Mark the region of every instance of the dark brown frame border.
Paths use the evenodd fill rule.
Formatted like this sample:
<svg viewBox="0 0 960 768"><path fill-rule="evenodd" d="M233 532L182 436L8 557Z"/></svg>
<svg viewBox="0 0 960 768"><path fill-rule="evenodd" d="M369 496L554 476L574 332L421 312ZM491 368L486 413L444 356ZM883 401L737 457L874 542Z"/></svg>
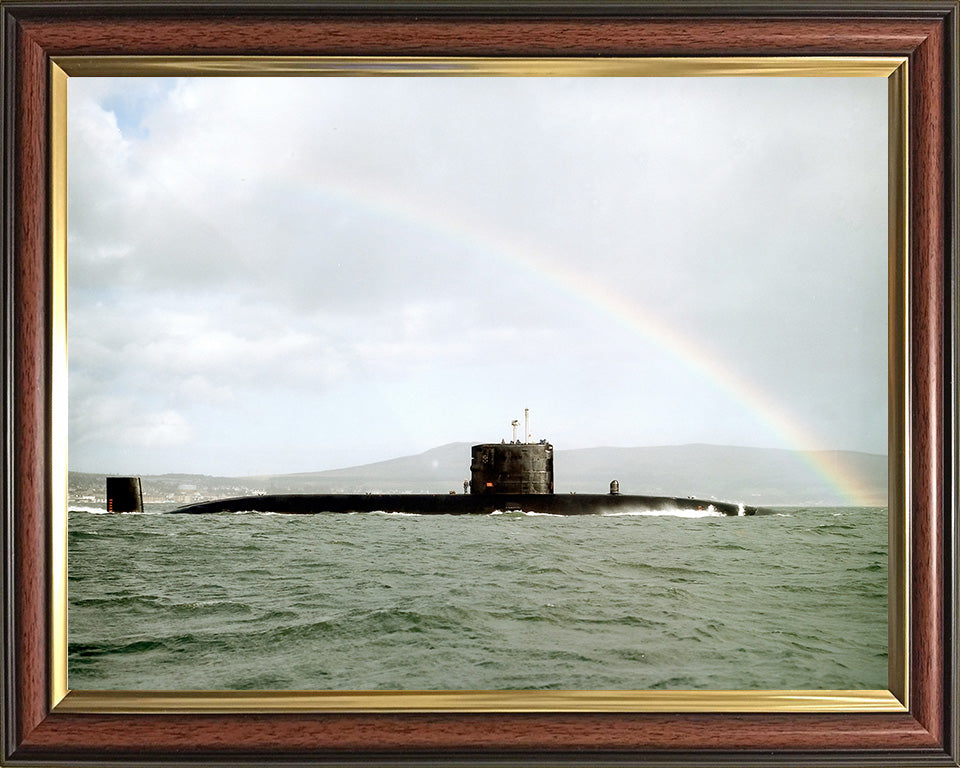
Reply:
<svg viewBox="0 0 960 768"><path fill-rule="evenodd" d="M9 765L100 764L411 764L878 765L957 766L957 390L957 0L843 0L776 3L722 0L711 2L485 2L281 2L230 0L115 2L108 0L0 0L2 109L2 313L3 450L3 729L0 760ZM48 81L51 56L104 54L381 55L497 56L860 55L909 57L910 374L912 539L910 712L902 714L368 714L120 715L67 714L50 711L48 513L50 502L50 272L48 238Z"/></svg>

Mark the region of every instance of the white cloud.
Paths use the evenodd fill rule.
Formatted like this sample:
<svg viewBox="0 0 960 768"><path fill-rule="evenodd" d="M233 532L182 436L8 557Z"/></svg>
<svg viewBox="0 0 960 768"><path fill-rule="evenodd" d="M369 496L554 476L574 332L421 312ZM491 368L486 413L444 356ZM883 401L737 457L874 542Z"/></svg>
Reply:
<svg viewBox="0 0 960 768"><path fill-rule="evenodd" d="M167 410L159 413L143 414L139 423L132 424L124 436L124 441L130 444L148 447L164 447L184 445L193 438L194 432L188 423L181 415L174 411Z"/></svg>
<svg viewBox="0 0 960 768"><path fill-rule="evenodd" d="M145 412L140 409L138 400L129 397L93 396L85 399L72 412L70 427L72 432L79 433L76 443L81 448L86 441L113 443L119 451L129 447L155 447L162 448L185 445L195 437L194 429L181 414L172 410L153 411Z"/></svg>
<svg viewBox="0 0 960 768"><path fill-rule="evenodd" d="M233 390L230 386L215 383L205 376L199 375L193 375L183 379L179 386L180 393L191 402L196 403L223 405L228 406L236 400Z"/></svg>
<svg viewBox="0 0 960 768"><path fill-rule="evenodd" d="M708 353L766 390L831 446L883 450L885 400L885 86L862 80L773 79L737 80L398 78L103 80L70 79L69 152L71 413L95 404L91 397L121 397L142 414L178 414L192 425L192 461L200 462L211 426L232 420L303 422L303 414L374 408L369 399L382 398L384 413L410 408L393 427L424 449L440 433L428 430L430 404L469 402L478 419L493 420L511 399L537 398L565 444L668 442L698 434L731 441L778 444L741 398L673 359L670 344L610 311L613 299L626 300L691 342L687 357ZM70 440L87 445L107 437L78 415ZM143 434L186 436L187 430L162 420L139 425ZM265 450L266 432L250 432L251 451ZM474 437L479 423L461 414L465 440ZM258 403L275 402L268 419L254 419ZM354 425L339 434L344 441L361 439ZM679 385L671 369L694 378Z"/></svg>

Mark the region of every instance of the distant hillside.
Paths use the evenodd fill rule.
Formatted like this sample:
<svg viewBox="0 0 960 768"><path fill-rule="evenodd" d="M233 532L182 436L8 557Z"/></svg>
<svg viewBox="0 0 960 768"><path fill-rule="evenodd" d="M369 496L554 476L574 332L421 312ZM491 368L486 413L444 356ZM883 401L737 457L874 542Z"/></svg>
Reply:
<svg viewBox="0 0 960 768"><path fill-rule="evenodd" d="M887 457L880 455L851 452L811 452L695 444L691 445L633 448L600 448L560 451L554 456L557 489L573 491L597 490L598 482L603 478L619 480L621 492L725 499L765 505L838 505L849 503L847 495L836 481L842 477L845 486L857 487L866 504L884 506L887 498Z"/></svg>
<svg viewBox="0 0 960 768"><path fill-rule="evenodd" d="M842 451L805 453L797 451L693 444L689 445L627 448L607 447L555 451L555 492L608 493L610 480L617 479L623 494L691 496L763 505L842 505L851 503L836 481L842 477L844 485L858 488L864 504L886 506L887 464L886 456ZM452 443L418 454L361 466L308 473L230 478L217 478L199 475L143 476L144 494L173 490L186 484L213 496L242 495L252 489L263 492L338 493L367 492L421 492L434 493L463 492L463 481L469 477L470 443ZM71 473L71 486L81 481L95 488L103 488L102 476Z"/></svg>
<svg viewBox="0 0 960 768"><path fill-rule="evenodd" d="M355 467L308 473L248 477L244 479L251 484L261 484L267 492L329 492L333 493L366 492L411 492L444 493L454 490L462 492L462 482L470 476L470 443L452 443L417 454Z"/></svg>
<svg viewBox="0 0 960 768"><path fill-rule="evenodd" d="M689 445L628 448L604 447L555 451L555 492L606 493L611 480L618 479L622 493L703 497L770 505L837 505L848 503L848 498L831 478L856 478L856 486L866 492L867 504L886 505L887 461L885 456L844 451L805 453L795 451L693 444ZM463 480L469 477L470 443L453 443L410 456L367 465L313 473L247 478L246 483L262 485L267 491L334 492L461 492ZM829 478L823 468L830 467Z"/></svg>

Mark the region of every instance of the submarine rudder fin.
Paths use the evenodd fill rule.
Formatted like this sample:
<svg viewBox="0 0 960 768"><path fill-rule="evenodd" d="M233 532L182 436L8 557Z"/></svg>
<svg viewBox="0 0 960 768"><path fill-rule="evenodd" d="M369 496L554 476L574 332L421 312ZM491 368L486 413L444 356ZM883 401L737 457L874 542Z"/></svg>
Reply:
<svg viewBox="0 0 960 768"><path fill-rule="evenodd" d="M106 481L106 503L108 512L123 513L128 512L143 513L143 502L141 480L140 476L107 476Z"/></svg>

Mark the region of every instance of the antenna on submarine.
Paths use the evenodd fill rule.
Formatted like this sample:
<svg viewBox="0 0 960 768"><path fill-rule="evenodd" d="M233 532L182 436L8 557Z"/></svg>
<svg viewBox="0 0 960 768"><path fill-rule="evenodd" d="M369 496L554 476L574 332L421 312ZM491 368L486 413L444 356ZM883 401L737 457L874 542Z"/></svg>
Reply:
<svg viewBox="0 0 960 768"><path fill-rule="evenodd" d="M511 423L512 431L512 441L514 444L517 440L517 430L519 423L518 419L514 419Z"/></svg>
<svg viewBox="0 0 960 768"><path fill-rule="evenodd" d="M524 408L524 438L523 442L526 443L530 442L530 437L531 437L529 425L529 408Z"/></svg>

